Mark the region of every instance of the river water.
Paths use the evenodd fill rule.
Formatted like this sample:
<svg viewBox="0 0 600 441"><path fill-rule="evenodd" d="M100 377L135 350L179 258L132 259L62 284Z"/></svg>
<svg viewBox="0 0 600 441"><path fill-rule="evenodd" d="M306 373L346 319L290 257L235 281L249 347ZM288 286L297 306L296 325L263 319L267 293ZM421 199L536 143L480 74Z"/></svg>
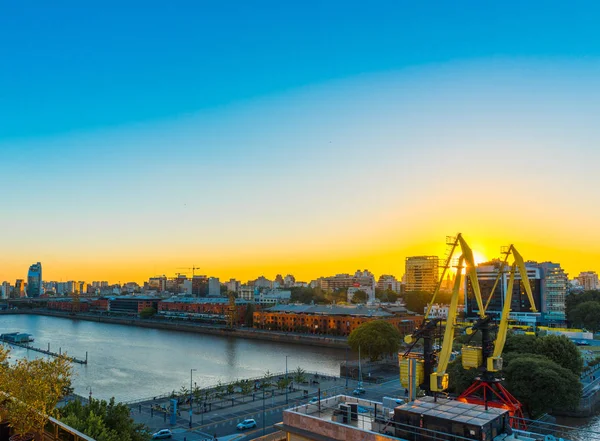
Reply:
<svg viewBox="0 0 600 441"><path fill-rule="evenodd" d="M73 383L76 394L87 396L91 387L94 398L108 399L114 396L119 402L152 397L190 386L190 369L197 369L193 373L193 381L199 387L210 386L239 379L262 376L267 370L271 372L284 372L287 354L289 372L299 367L309 371L316 371L329 374L339 374L339 365L346 355L344 350L216 336L165 330L159 330L62 318L31 315L0 315L0 333L21 332L32 334L35 339L33 346L46 349L49 342L51 351L58 352L59 348L72 356L83 359L88 350L88 365L73 364L75 376ZM11 357L42 357L41 353L13 347L11 351Z"/></svg>

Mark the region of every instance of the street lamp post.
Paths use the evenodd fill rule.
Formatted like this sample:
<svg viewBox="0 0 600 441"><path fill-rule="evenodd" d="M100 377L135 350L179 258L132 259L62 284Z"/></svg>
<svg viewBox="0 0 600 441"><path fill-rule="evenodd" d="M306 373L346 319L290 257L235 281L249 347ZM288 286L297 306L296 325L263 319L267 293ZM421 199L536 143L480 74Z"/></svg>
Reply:
<svg viewBox="0 0 600 441"><path fill-rule="evenodd" d="M285 356L286 362L285 380L286 392L286 404L288 404L288 393L289 389L288 376L288 355Z"/></svg>
<svg viewBox="0 0 600 441"><path fill-rule="evenodd" d="M190 396L189 403L190 407L189 414L189 427L191 430L192 426L192 417L193 413L192 406L192 375L193 371L195 371L198 369L190 369Z"/></svg>
<svg viewBox="0 0 600 441"><path fill-rule="evenodd" d="M348 347L346 347L346 356L345 373L345 378L346 382L345 386L347 390L348 386Z"/></svg>

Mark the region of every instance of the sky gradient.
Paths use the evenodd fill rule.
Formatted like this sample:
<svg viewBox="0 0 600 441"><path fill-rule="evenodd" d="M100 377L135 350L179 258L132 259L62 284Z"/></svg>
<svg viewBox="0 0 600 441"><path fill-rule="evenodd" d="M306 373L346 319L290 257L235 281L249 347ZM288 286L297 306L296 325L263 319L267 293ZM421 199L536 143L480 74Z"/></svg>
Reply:
<svg viewBox="0 0 600 441"><path fill-rule="evenodd" d="M32 2L0 6L0 183L3 214L0 218L0 281L26 277L28 265L41 260L46 280L80 280L141 281L158 274L172 275L181 267L201 266L203 274L244 279L290 273L303 280L364 268L401 277L406 255L444 254L444 237L461 231L476 251L489 258L498 256L500 246L514 243L526 259L559 261L572 277L585 270L600 270L599 124L600 104L600 41L593 18L599 11L595 3L505 2L500 5L465 2L459 10L444 2L303 2L293 5L275 2L176 2L176 7L157 2L98 2L93 6L72 1Z"/></svg>

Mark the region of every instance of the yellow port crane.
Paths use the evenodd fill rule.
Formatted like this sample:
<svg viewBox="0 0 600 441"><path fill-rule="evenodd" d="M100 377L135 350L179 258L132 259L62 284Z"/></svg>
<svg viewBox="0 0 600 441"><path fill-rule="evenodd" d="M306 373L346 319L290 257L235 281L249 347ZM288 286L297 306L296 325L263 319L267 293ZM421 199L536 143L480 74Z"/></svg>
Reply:
<svg viewBox="0 0 600 441"><path fill-rule="evenodd" d="M403 354L399 354L400 374L402 384L409 385L409 390L413 390L411 378L415 378L418 386L428 394L444 391L448 386L448 375L446 371L452 352L452 346L457 316L458 302L463 265L465 265L465 274L470 280L477 294L479 309L483 311L484 307L479 290L479 286L473 252L460 233L455 237L448 237L446 243L449 247L445 263L440 280L428 305L423 322L413 333L405 337L405 342L410 345ZM454 253L459 246L463 254L458 258L457 273L453 288L452 295L441 346L439 353L434 349L433 340L440 337L437 327L442 324L441 318L433 318L429 316L438 294L445 274L452 264ZM423 355L411 352L417 342L423 340Z"/></svg>

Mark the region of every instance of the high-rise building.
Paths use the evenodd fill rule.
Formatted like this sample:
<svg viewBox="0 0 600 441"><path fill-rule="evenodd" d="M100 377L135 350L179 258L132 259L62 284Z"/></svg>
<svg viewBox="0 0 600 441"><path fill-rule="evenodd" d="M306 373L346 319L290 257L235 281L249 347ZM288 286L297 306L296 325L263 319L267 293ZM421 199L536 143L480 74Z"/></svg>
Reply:
<svg viewBox="0 0 600 441"><path fill-rule="evenodd" d="M30 266L27 279L27 297L39 297L42 293L42 266L40 262L38 262Z"/></svg>
<svg viewBox="0 0 600 441"><path fill-rule="evenodd" d="M247 285L240 285L239 287L238 294L238 298L241 299L245 300L249 302L255 302L255 296L258 292L258 288L253 287L255 286Z"/></svg>
<svg viewBox="0 0 600 441"><path fill-rule="evenodd" d="M210 277L208 280L208 296L211 297L219 297L221 294L220 290L221 286L219 279L219 278L214 277Z"/></svg>
<svg viewBox="0 0 600 441"><path fill-rule="evenodd" d="M502 263L498 260L477 265L477 276L484 305L488 302L489 297L492 296L487 309L487 313L499 315L502 311L507 292L510 275L507 269L501 274L500 279L493 293L491 293ZM511 318L526 322L537 322L541 314L532 312L530 303L518 271L517 270L513 286L511 304ZM541 271L537 264L528 262L526 268L535 304L537 311L541 311L542 298L541 293ZM470 279L466 277L465 300L465 312L467 317L476 317L479 311Z"/></svg>
<svg viewBox="0 0 600 441"><path fill-rule="evenodd" d="M240 282L235 279L231 278L228 282L226 282L227 291L232 292L238 292L240 286Z"/></svg>
<svg viewBox="0 0 600 441"><path fill-rule="evenodd" d="M13 297L18 298L23 297L25 294L25 283L23 279L17 279L15 283L15 288L13 293Z"/></svg>
<svg viewBox="0 0 600 441"><path fill-rule="evenodd" d="M587 271L585 272L581 272L577 278L579 283L585 291L592 290L596 290L600 288L600 285L598 275L595 271Z"/></svg>
<svg viewBox="0 0 600 441"><path fill-rule="evenodd" d="M5 281L2 283L1 290L1 297L2 299L6 299L10 298L11 291L11 287L9 282Z"/></svg>
<svg viewBox="0 0 600 441"><path fill-rule="evenodd" d="M192 291L192 295L197 297L201 297L203 298L209 296L209 284L210 282L208 277L204 275L194 275L191 281Z"/></svg>
<svg viewBox="0 0 600 441"><path fill-rule="evenodd" d="M549 262L543 262L538 265L541 271L542 308L541 311L544 315L545 320L554 321L565 321L565 298L567 294L568 286L568 276L561 267L560 264Z"/></svg>
<svg viewBox="0 0 600 441"><path fill-rule="evenodd" d="M439 280L439 258L436 256L413 256L411 257L407 257L405 263L405 277L406 290L407 292L418 291L433 293Z"/></svg>

